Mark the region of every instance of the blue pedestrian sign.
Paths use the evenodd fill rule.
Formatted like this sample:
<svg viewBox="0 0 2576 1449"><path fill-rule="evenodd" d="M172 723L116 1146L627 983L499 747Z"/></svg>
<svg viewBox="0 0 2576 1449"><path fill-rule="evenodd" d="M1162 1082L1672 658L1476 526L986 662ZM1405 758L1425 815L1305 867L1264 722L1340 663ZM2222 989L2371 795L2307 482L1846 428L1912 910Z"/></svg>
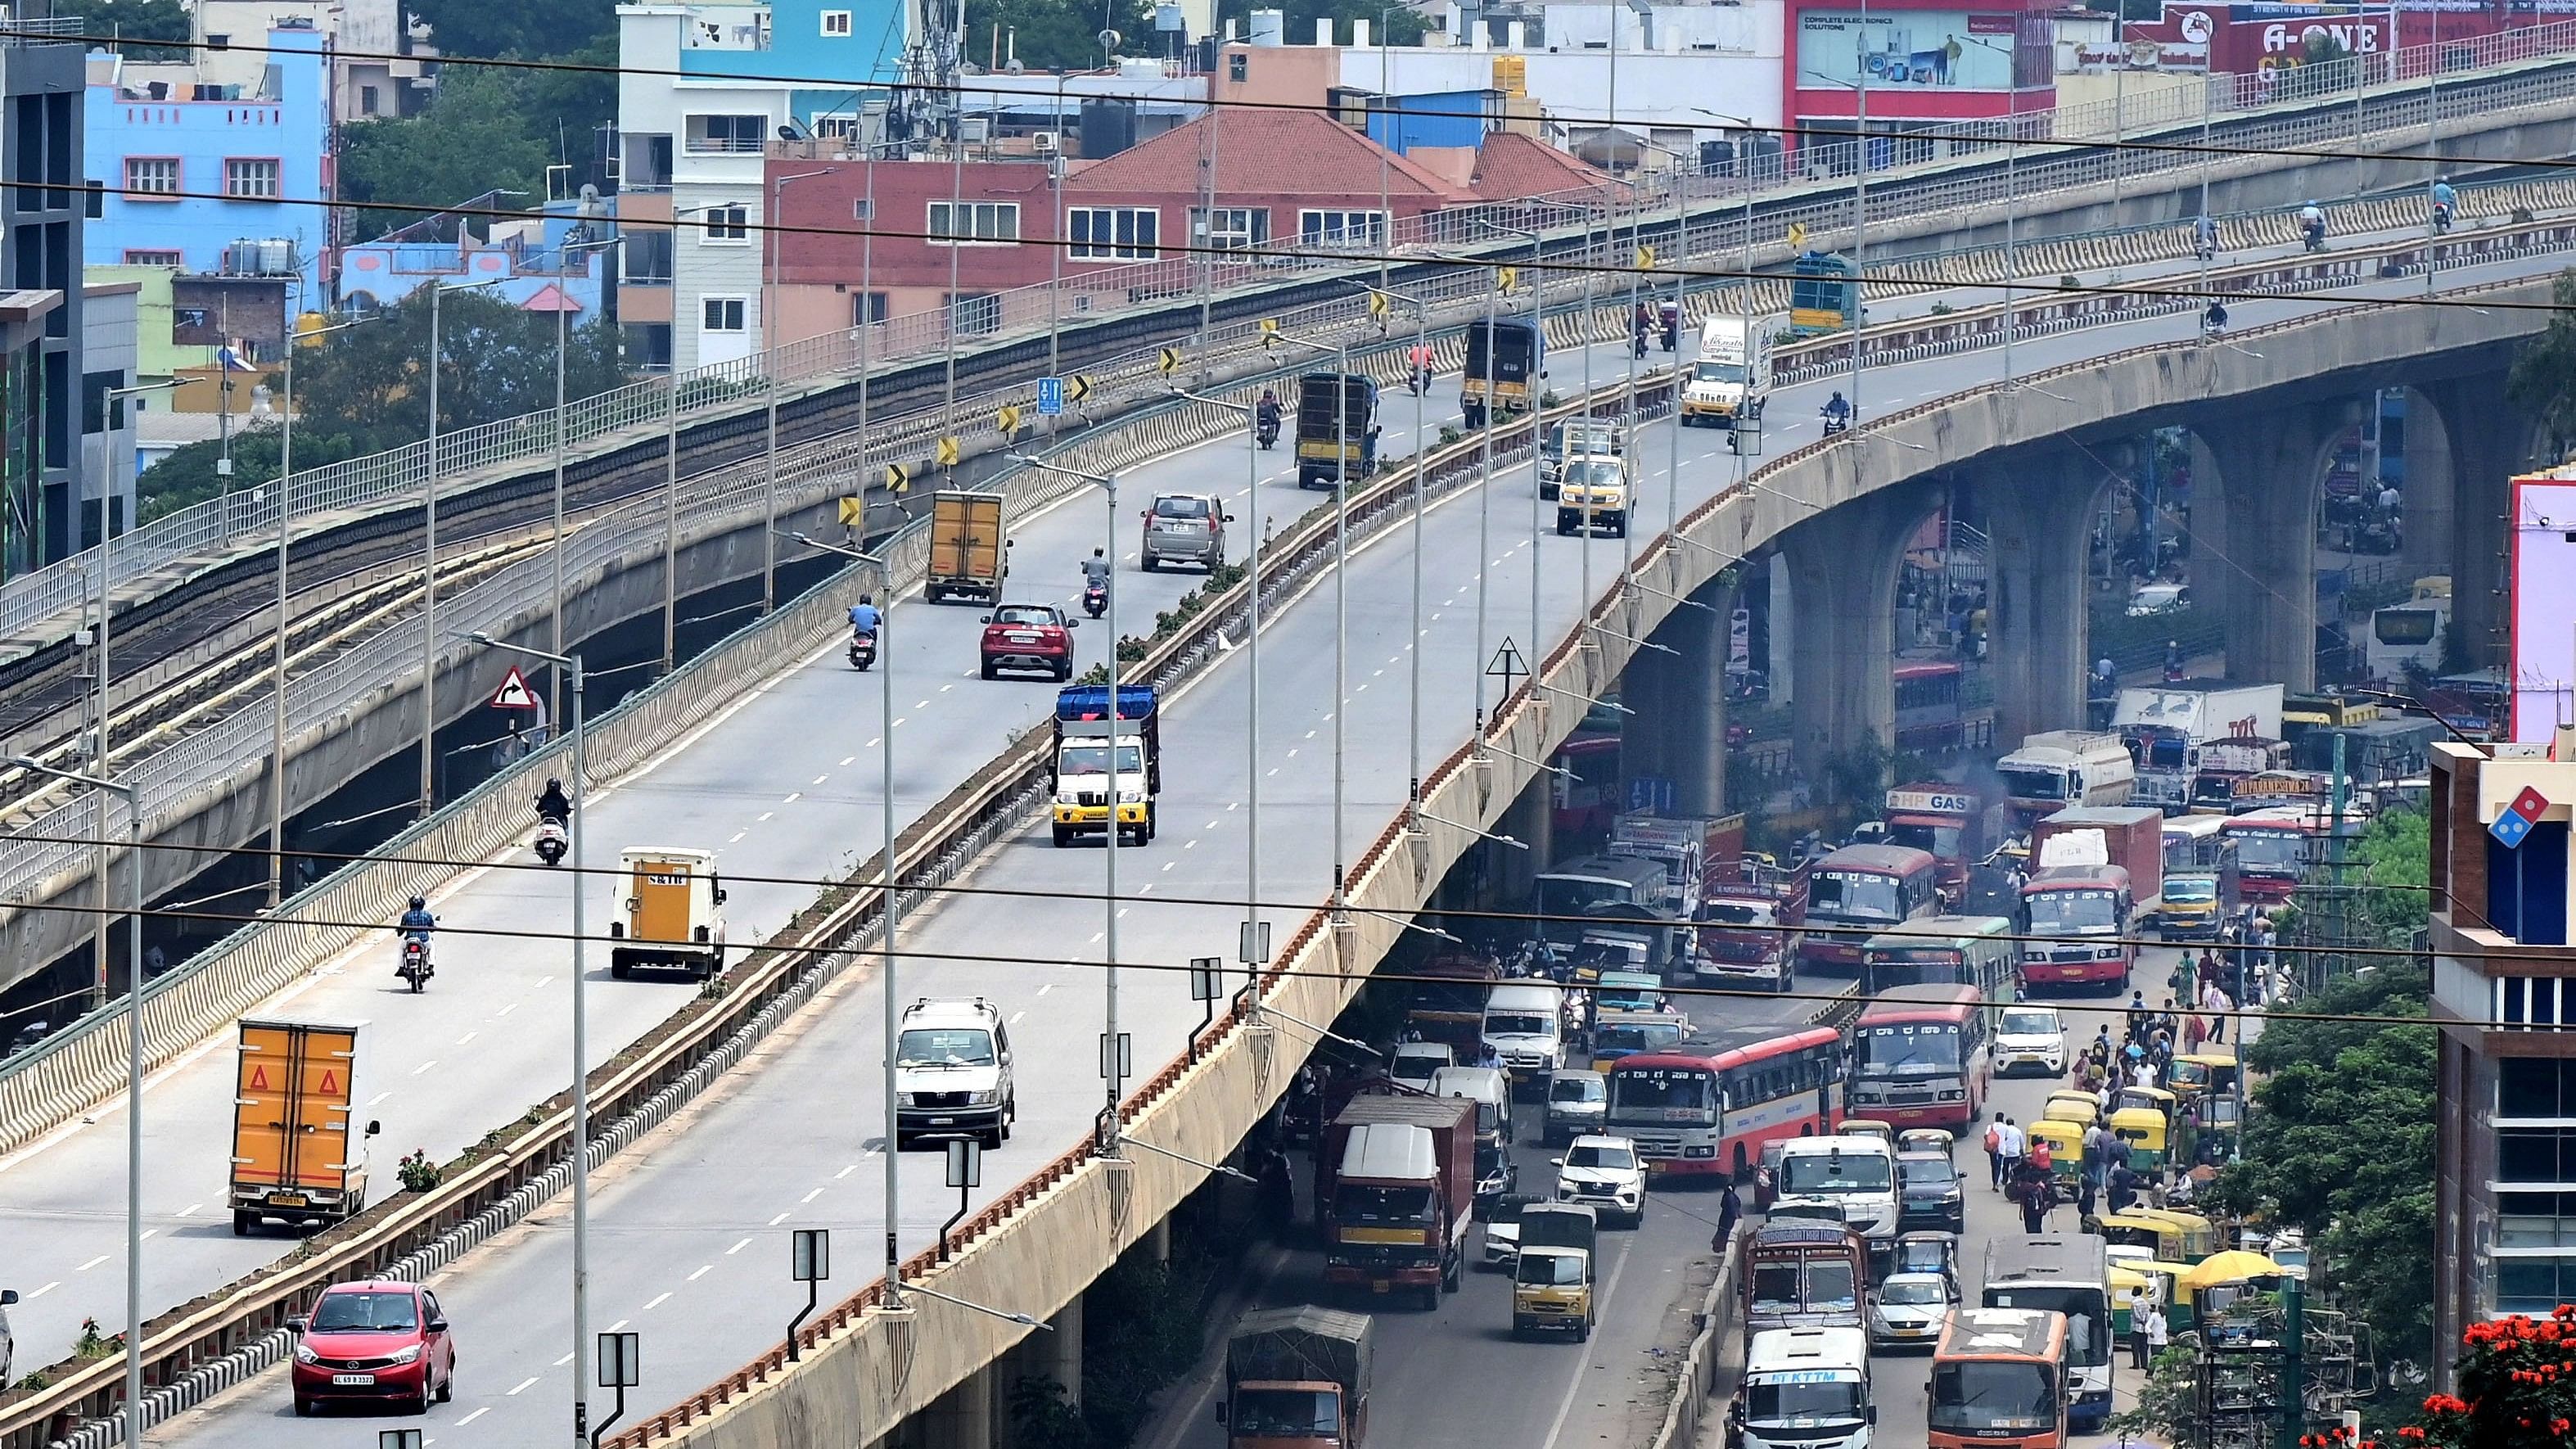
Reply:
<svg viewBox="0 0 2576 1449"><path fill-rule="evenodd" d="M1651 811L1667 814L1673 807L1675 796L1674 781L1665 778L1637 776L1628 781L1627 806L1629 811Z"/></svg>
<svg viewBox="0 0 2576 1449"><path fill-rule="evenodd" d="M1055 417L1063 414L1065 402L1065 383L1062 377L1043 377L1037 380L1037 395L1036 410L1042 416Z"/></svg>

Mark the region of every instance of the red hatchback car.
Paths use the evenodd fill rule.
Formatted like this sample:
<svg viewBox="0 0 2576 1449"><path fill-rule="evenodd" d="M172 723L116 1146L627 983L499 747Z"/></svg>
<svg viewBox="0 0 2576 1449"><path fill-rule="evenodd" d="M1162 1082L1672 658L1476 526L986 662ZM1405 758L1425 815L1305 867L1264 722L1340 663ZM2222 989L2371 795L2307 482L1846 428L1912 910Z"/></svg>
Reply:
<svg viewBox="0 0 2576 1449"><path fill-rule="evenodd" d="M296 1413L306 1416L328 1401L383 1402L410 1413L423 1413L433 1397L442 1403L452 1398L455 1352L449 1324L433 1292L409 1283L363 1281L335 1285L325 1290L308 1318L290 1321L300 1334L293 1356L291 1380Z"/></svg>
<svg viewBox="0 0 2576 1449"><path fill-rule="evenodd" d="M1074 674L1073 651L1069 634L1075 623L1059 608L1048 605L1015 604L1002 606L983 618L984 628L981 640L981 678L991 681L1003 669L1044 671L1058 682L1070 680Z"/></svg>

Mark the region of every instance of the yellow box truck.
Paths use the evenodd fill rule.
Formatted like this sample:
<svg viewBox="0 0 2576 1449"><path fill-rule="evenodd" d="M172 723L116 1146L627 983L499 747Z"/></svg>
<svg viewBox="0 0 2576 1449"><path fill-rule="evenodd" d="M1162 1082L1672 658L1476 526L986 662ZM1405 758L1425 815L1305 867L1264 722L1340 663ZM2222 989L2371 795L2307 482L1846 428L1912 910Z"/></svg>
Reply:
<svg viewBox="0 0 2576 1449"><path fill-rule="evenodd" d="M621 853L627 891L610 926L612 975L622 981L638 970L678 972L701 982L722 971L725 930L721 908L726 898L710 852L680 848L635 847Z"/></svg>
<svg viewBox="0 0 2576 1449"><path fill-rule="evenodd" d="M355 1215L363 1208L367 1173L367 1140L381 1130L375 1121L353 1130L363 1024L297 1020L241 1019L229 1196L235 1235L245 1235L271 1221L306 1231L322 1229Z"/></svg>
<svg viewBox="0 0 2576 1449"><path fill-rule="evenodd" d="M1008 542L1003 494L946 490L934 494L924 598L931 603L956 597L997 604L1007 571Z"/></svg>

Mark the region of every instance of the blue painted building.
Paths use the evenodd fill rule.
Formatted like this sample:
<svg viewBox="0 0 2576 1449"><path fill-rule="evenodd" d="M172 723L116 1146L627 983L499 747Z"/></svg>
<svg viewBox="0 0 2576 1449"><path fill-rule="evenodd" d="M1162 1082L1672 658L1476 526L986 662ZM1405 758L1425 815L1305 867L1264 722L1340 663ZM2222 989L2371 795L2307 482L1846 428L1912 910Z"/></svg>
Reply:
<svg viewBox="0 0 2576 1449"><path fill-rule="evenodd" d="M359 311L392 305L433 280L452 286L494 280L489 294L524 309L549 314L564 308L577 328L600 314L607 252L597 247L568 252L564 249L574 230L573 202L553 203L540 223L513 235L509 224L496 223L494 240L404 240L398 233L341 249L337 281L343 305Z"/></svg>
<svg viewBox="0 0 2576 1449"><path fill-rule="evenodd" d="M1457 148L1473 150L1481 146L1488 131L1499 126L1501 93L1487 89L1470 91L1367 96L1367 133L1371 140L1401 156L1417 148Z"/></svg>
<svg viewBox="0 0 2576 1449"><path fill-rule="evenodd" d="M304 278L307 308L324 301L322 257L330 238L328 212L314 203L331 196L330 133L323 37L309 27L283 26L268 31L269 63L256 87L204 84L188 64L132 62L107 51L90 53L84 117L90 216L82 234L85 264L168 266L179 274L292 275Z"/></svg>

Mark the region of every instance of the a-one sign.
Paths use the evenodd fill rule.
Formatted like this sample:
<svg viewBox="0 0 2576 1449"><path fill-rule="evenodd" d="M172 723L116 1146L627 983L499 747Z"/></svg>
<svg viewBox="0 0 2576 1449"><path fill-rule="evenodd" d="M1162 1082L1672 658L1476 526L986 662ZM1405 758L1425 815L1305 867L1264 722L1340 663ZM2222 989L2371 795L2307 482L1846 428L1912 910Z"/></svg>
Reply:
<svg viewBox="0 0 2576 1449"><path fill-rule="evenodd" d="M533 692L518 667L511 666L500 686L489 702L492 708L516 710L540 710L543 704Z"/></svg>

